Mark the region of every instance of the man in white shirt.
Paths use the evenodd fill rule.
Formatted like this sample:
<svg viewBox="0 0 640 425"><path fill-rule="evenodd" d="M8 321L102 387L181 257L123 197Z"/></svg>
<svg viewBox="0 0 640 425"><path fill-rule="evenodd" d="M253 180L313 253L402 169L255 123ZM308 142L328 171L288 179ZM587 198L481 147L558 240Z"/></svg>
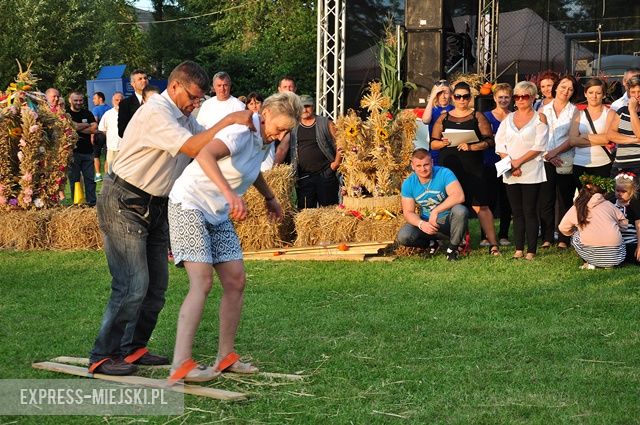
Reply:
<svg viewBox="0 0 640 425"><path fill-rule="evenodd" d="M625 90L623 96L618 99L611 104L610 109L616 111L621 108L628 105L629 98L628 93L627 83L631 78L640 74L640 68L634 67L626 70L623 77L622 83Z"/></svg>
<svg viewBox="0 0 640 425"><path fill-rule="evenodd" d="M98 130L106 135L106 140L107 152L105 168L111 171L110 164L116 157L120 148L120 143L121 139L118 134L118 112L120 103L124 98L123 92L117 91L112 95L112 105L113 107L104 113L98 125Z"/></svg>
<svg viewBox="0 0 640 425"><path fill-rule="evenodd" d="M208 129L210 128L231 112L241 111L246 109L245 104L230 94L232 85L230 75L222 71L215 74L213 78L213 89L215 96L203 102L196 118L199 124Z"/></svg>

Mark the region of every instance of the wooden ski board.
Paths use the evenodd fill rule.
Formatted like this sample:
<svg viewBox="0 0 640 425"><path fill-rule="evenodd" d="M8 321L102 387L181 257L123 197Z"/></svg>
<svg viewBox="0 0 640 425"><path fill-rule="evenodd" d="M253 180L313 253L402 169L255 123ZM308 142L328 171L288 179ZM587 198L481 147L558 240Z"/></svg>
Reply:
<svg viewBox="0 0 640 425"><path fill-rule="evenodd" d="M287 253L302 251L307 252L311 250L324 250L337 249L340 244L333 244L329 245L323 245L300 247L288 247L269 249L262 250L256 251L246 251L245 254L264 253L286 252ZM365 242L349 243L345 242L350 248L361 247L375 247L384 248L394 243L394 241L384 241L380 242Z"/></svg>
<svg viewBox="0 0 640 425"><path fill-rule="evenodd" d="M243 256L245 260L304 260L327 261L343 260L358 261L364 261L367 256L377 255L381 249L387 248L392 242L368 242L364 243L347 243L343 250L339 249L339 245L316 246L291 248L272 249L266 250L244 252Z"/></svg>
<svg viewBox="0 0 640 425"><path fill-rule="evenodd" d="M53 362L39 362L31 364L33 368L83 377L99 379L108 381L153 388L158 388L193 395L228 401L233 401L246 400L247 396L241 393L218 389L196 385L179 383L169 386L167 380L163 379L155 379L137 376L117 376L101 374L91 374L86 367L77 366Z"/></svg>
<svg viewBox="0 0 640 425"><path fill-rule="evenodd" d="M50 360L50 362L69 364L83 366L88 366L89 362L89 358L64 356L60 356ZM262 377L276 379L281 379L293 381L302 381L306 377L305 375L289 374L279 373L259 372L257 375ZM155 369L168 370L172 367L168 365L148 366L144 365L141 367ZM225 372L222 376L226 375L250 377L252 374L241 374Z"/></svg>

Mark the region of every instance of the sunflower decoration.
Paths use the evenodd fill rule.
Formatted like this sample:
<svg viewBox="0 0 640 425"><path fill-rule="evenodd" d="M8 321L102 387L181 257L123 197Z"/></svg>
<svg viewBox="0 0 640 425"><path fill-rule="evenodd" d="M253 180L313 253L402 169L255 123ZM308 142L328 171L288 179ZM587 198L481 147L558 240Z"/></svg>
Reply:
<svg viewBox="0 0 640 425"><path fill-rule="evenodd" d="M411 111L402 111L394 117L388 112L391 105L388 97L382 94L383 88L380 82L372 82L359 104L370 113L364 121L352 110L337 120L337 146L342 149L343 160L339 168L344 180L343 195L351 198L380 197L398 195L403 178L408 175L408 167L410 155L413 150L413 141L416 130L416 115Z"/></svg>
<svg viewBox="0 0 640 425"><path fill-rule="evenodd" d="M73 147L77 139L77 134L68 115L61 112L53 113L46 102L44 95L35 88L36 78L28 66L25 72L18 62L20 71L14 83L11 83L0 99L0 209L37 209L57 205L63 197L66 174Z"/></svg>

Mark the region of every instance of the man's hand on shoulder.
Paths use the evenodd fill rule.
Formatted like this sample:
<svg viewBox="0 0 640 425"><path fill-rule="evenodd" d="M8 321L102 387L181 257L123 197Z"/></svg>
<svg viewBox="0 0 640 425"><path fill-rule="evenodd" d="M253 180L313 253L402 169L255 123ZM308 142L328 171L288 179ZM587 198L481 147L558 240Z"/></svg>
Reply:
<svg viewBox="0 0 640 425"><path fill-rule="evenodd" d="M227 115L226 119L230 120L228 125L235 124L246 125L252 131L256 131L253 121L252 116L253 116L253 112L249 110L245 110L243 111L239 111L233 112Z"/></svg>

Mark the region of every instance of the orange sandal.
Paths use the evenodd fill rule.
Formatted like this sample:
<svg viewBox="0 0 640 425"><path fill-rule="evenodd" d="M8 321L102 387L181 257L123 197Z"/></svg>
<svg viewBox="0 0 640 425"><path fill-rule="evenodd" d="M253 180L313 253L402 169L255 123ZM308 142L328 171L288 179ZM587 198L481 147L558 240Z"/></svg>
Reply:
<svg viewBox="0 0 640 425"><path fill-rule="evenodd" d="M189 358L182 363L178 368L174 369L172 367L168 381L171 386L181 380L188 382L204 382L213 380L220 375L220 372L204 365L200 365L191 358Z"/></svg>
<svg viewBox="0 0 640 425"><path fill-rule="evenodd" d="M237 353L233 352L226 356L222 359L220 359L214 367L215 370L219 372L230 372L242 374L255 374L259 372L258 368L250 363L246 363L239 361L240 357Z"/></svg>

